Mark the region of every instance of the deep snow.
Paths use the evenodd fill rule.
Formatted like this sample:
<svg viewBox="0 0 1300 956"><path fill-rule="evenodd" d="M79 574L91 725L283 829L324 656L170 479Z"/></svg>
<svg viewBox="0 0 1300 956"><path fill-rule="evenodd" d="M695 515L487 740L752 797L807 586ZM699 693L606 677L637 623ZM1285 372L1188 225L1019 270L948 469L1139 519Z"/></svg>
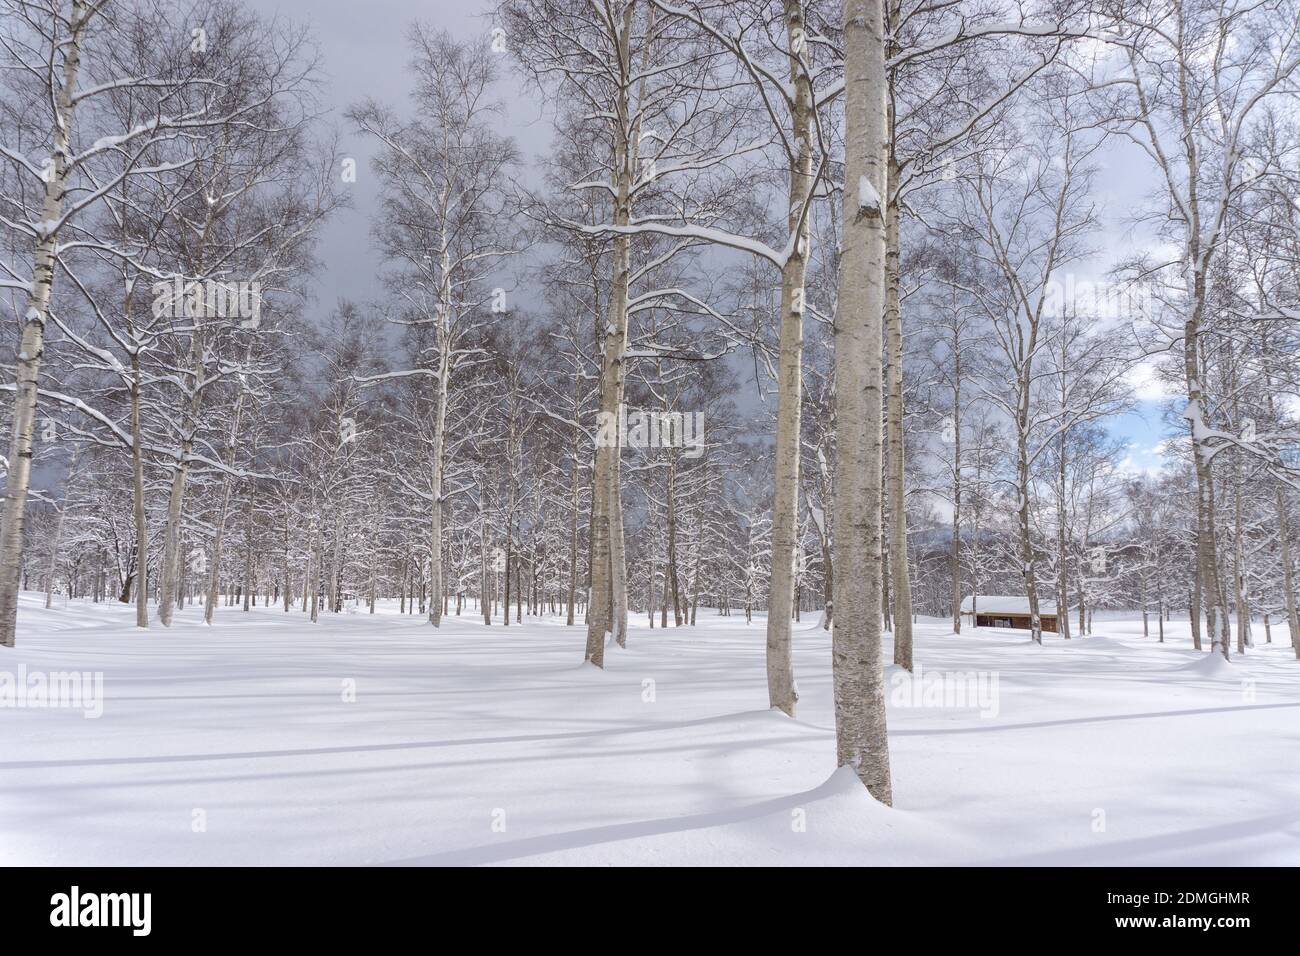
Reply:
<svg viewBox="0 0 1300 956"><path fill-rule="evenodd" d="M1273 641L1224 666L1191 649L1186 621L1166 625L1167 644L1142 638L1140 621L1097 621L1099 636L1032 646L1023 633L982 629L952 636L945 621L921 619L915 647L923 682L978 670L986 694L997 677L995 706L927 708L894 667L888 670L895 809L876 804L847 772L835 773L828 636L810 615L795 632L799 719L765 710L764 624L702 611L698 628L651 630L635 619L628 650L610 649L605 672L579 665L585 633L556 619L487 629L469 613L437 630L393 608L323 617L313 628L297 610L218 608L216 627L206 629L197 606L178 613L176 627L135 631L132 607L71 602L47 611L33 593L22 599L17 649L0 649L0 672L103 671L103 717L86 720L78 710L0 709L0 864L303 864L456 863L591 864L776 863L1300 864L1300 670L1282 626Z"/></svg>

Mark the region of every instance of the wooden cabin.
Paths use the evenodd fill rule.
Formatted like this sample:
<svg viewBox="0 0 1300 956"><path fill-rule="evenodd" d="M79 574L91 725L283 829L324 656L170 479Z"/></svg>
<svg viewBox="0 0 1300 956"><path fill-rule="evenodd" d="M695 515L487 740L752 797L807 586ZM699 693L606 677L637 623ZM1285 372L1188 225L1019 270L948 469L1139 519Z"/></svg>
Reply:
<svg viewBox="0 0 1300 956"><path fill-rule="evenodd" d="M976 597L968 596L962 601L961 614L972 619L975 627L987 627L1030 630L1029 602L1026 596L1003 596L981 595ZM1040 598L1039 603L1040 624L1043 631L1053 633L1058 632L1056 602Z"/></svg>

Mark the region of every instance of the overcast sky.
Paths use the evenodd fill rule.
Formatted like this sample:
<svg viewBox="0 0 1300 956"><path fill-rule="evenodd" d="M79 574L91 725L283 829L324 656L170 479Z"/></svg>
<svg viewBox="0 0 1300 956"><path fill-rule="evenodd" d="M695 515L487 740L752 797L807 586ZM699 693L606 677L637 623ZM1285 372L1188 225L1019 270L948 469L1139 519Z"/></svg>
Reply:
<svg viewBox="0 0 1300 956"><path fill-rule="evenodd" d="M370 96L404 111L409 110L406 29L417 18L465 38L491 33L493 0L248 0L254 9L309 25L319 45L328 84L324 94L341 137L343 154L357 159L357 182L350 185L354 208L342 211L324 230L318 250L323 265L316 283L315 309L327 313L341 297L361 303L382 298L378 280L381 264L372 247L369 230L377 196L368 166L372 145L349 129L341 115L348 105ZM1116 143L1104 152L1095 197L1108 228L1098 239L1099 255L1090 268L1076 270L1081 278L1099 278L1110 265L1128 252L1149 242L1147 234L1132 231L1126 219L1147 200L1152 175L1143 154L1135 146ZM1163 394L1150 375L1141 375L1137 410L1110 423L1111 430L1131 443L1128 468L1150 471L1161 464L1160 445L1169 433L1161 418ZM499 94L506 106L502 132L514 137L528 163L547 149L552 131L534 93L523 89L504 62ZM752 382L737 382L737 390L753 391Z"/></svg>
<svg viewBox="0 0 1300 956"><path fill-rule="evenodd" d="M478 33L490 34L493 25L490 12L493 3L475 0L249 0L252 8L309 25L319 45L328 82L324 97L332 107L331 120L339 129L343 154L357 160L357 182L349 185L354 206L335 217L324 231L318 250L324 266L317 280L317 307L329 311L341 296L360 302L380 297L377 274L382 266L372 247L369 231L377 197L369 167L372 144L349 128L341 115L348 106L370 96L407 114L410 106L406 30L416 18L467 39ZM503 62L500 97L507 106L503 132L513 136L529 161L547 148L550 130L534 97L524 97L508 63Z"/></svg>

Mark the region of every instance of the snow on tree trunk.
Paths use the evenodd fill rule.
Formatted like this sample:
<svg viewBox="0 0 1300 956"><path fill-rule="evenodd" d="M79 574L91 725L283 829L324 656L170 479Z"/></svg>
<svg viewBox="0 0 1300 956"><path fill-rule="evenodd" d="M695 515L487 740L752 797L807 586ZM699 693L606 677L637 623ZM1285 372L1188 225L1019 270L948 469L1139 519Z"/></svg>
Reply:
<svg viewBox="0 0 1300 956"><path fill-rule="evenodd" d="M430 492L432 499L430 506L430 560L431 588L436 599L430 602L428 620L433 627L440 627L443 607L441 597L444 588L443 551L443 482L445 430L450 368L450 331L446 307L438 309L437 328L439 357L434 427L432 436ZM450 285L450 270L444 253L443 275L445 284Z"/></svg>
<svg viewBox="0 0 1300 956"><path fill-rule="evenodd" d="M210 626L213 622L218 597L225 527L229 512L233 482L230 473L222 474L222 483L220 501L213 539L204 612L204 622ZM245 402L247 391L241 378L231 418L231 426L227 437L226 454L226 465L233 468L238 440L243 407ZM245 363L250 355L253 347L250 343L245 352ZM286 582L286 611L288 607L287 586Z"/></svg>
<svg viewBox="0 0 1300 956"><path fill-rule="evenodd" d="M1290 536L1291 532L1283 485L1278 484L1275 490L1280 544L1280 560L1282 565L1283 589L1289 632L1296 659L1300 661L1300 615L1297 610Z"/></svg>
<svg viewBox="0 0 1300 956"><path fill-rule="evenodd" d="M801 425L804 289L809 239L809 222L803 207L810 190L813 172L812 137L813 102L810 77L799 61L805 31L801 3L787 0L784 5L791 81L795 91L792 110L793 137L797 153L790 169L787 208L788 231L797 237L781 270L781 308L777 378L777 421L775 442L771 542L771 570L766 627L766 654L769 706L793 717L798 697L793 672L791 636L796 552L799 542L799 476Z"/></svg>
<svg viewBox="0 0 1300 956"><path fill-rule="evenodd" d="M204 377L205 355L204 337L200 317L195 316L190 345L189 398L181 426L183 430L176 462L173 468L169 497L159 584L158 613L160 623L169 627L172 622L174 607L182 596L180 586L186 559L181 549L183 511L194 437L198 430L202 399L202 384Z"/></svg>
<svg viewBox="0 0 1300 956"><path fill-rule="evenodd" d="M961 634L961 609L962 597L961 574L962 468L961 421L961 403L962 359L959 331L954 334L953 367L953 400L952 423L953 435L952 502L953 508L950 558L951 566L951 608L954 634Z"/></svg>
<svg viewBox="0 0 1300 956"><path fill-rule="evenodd" d="M1018 497L1017 510L1019 537L1019 552L1023 585L1027 596L1032 641L1041 645L1042 635L1036 575L1035 553L1032 535L1033 531L1029 497L1030 467L1028 459L1026 427L1024 423L1028 416L1029 384L1027 380L1022 383L1021 414L1021 426L1017 430L1016 492Z"/></svg>
<svg viewBox="0 0 1300 956"><path fill-rule="evenodd" d="M566 600L566 626L573 626L575 622L575 611L577 600L577 585L579 542L580 478L579 458L580 450L578 434L576 428L571 449L570 522L568 573L568 584ZM580 376L575 375L575 383L581 383ZM576 412L579 402L575 400L574 407Z"/></svg>
<svg viewBox="0 0 1300 956"><path fill-rule="evenodd" d="M44 605L48 610L52 605L54 581L58 563L59 550L65 527L68 509L72 501L72 491L75 478L80 447L75 445L65 478L64 500L59 510L55 528L50 545L47 569L45 598Z"/></svg>
<svg viewBox="0 0 1300 956"><path fill-rule="evenodd" d="M20 342L17 354L14 399L3 511L0 515L0 646L14 646L18 595L20 590L25 511L32 464L32 438L37 406L37 387L53 281L58 231L55 227L63 213L67 181L70 137L74 122L75 100L81 53L88 19L94 12L85 0L73 0L68 20L69 34L59 45L63 60L63 77L57 96L50 162L43 192L42 223L44 227L34 249L31 286L23 312Z"/></svg>
<svg viewBox="0 0 1300 956"><path fill-rule="evenodd" d="M136 627L148 629L148 529L145 499L143 455L143 437L141 427L141 374L139 354L132 354L132 374L130 391L132 434L132 484L136 563L137 567L136 602Z"/></svg>
<svg viewBox="0 0 1300 956"><path fill-rule="evenodd" d="M674 457L669 464L666 506L667 512L667 537L666 541L668 585L665 590L665 607L667 598L667 588L671 587L674 615L674 627L681 627L683 622L683 612L678 570L677 521L678 504L677 499L677 461Z"/></svg>
<svg viewBox="0 0 1300 956"><path fill-rule="evenodd" d="M1191 435L1191 447L1196 483L1196 558L1199 601L1205 605L1212 653L1216 648L1225 659L1229 658L1230 624L1220 586L1215 531L1216 526L1208 449L1204 439L1203 404L1198 355L1200 317L1204 295L1204 279L1198 273L1193 284L1200 291L1194 292L1192 307L1184 328L1184 365L1188 402L1184 415L1188 419Z"/></svg>
<svg viewBox="0 0 1300 956"><path fill-rule="evenodd" d="M617 440L599 442L594 461L590 557L591 563L591 591L587 617L587 638L584 659L603 668L606 634L620 637L620 628L626 627L626 583L621 528L614 527L622 519L619 505L618 464L621 450ZM628 305L630 270L630 242L626 233L615 234L612 244L612 281L602 339L599 408L603 421L617 421L623 393L625 358L628 329ZM635 142L624 132L635 128L629 121L629 92L625 74L618 88L614 136L614 225L625 228L630 222L630 208L635 162ZM618 63L630 73L629 50L632 10L628 5L618 33Z"/></svg>
<svg viewBox="0 0 1300 956"><path fill-rule="evenodd" d="M834 511L835 613L831 642L838 765L851 767L875 798L887 804L892 802L881 651L881 532L879 520L879 483L881 479L881 327L885 306L886 231L880 208L861 205L851 191L845 190L837 320L834 331L837 450ZM845 62L845 182L869 181L877 193L885 190L888 172L883 8L880 0L846 0L843 13Z"/></svg>

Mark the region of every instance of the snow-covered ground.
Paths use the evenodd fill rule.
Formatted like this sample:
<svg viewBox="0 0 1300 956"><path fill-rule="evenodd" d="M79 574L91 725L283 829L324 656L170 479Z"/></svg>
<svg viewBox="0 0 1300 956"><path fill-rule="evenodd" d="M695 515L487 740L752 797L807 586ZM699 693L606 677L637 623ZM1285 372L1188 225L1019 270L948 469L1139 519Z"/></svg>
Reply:
<svg viewBox="0 0 1300 956"><path fill-rule="evenodd" d="M1230 665L1191 650L1186 621L1167 625L1164 646L1141 636L1141 621L1098 621L1098 636L1034 647L1021 632L981 630L951 636L944 622L922 620L917 637L920 688L890 668L889 723L896 807L884 808L834 766L829 636L808 619L796 632L799 719L766 711L763 625L701 612L700 627L651 631L636 620L628 651L610 650L607 671L580 666L584 632L552 619L504 628L452 616L439 632L386 606L379 614L327 615L313 628L298 611L219 609L217 627L204 628L198 607L183 611L172 630L135 631L128 606L75 603L45 611L36 595L24 595L17 649L0 649L0 673L103 672L103 714L91 720L75 709L0 709L0 864L331 864L425 863L622 864L911 864L944 863L1147 864L1300 864L1300 672L1284 630ZM984 698L939 708L940 676L967 673Z"/></svg>

